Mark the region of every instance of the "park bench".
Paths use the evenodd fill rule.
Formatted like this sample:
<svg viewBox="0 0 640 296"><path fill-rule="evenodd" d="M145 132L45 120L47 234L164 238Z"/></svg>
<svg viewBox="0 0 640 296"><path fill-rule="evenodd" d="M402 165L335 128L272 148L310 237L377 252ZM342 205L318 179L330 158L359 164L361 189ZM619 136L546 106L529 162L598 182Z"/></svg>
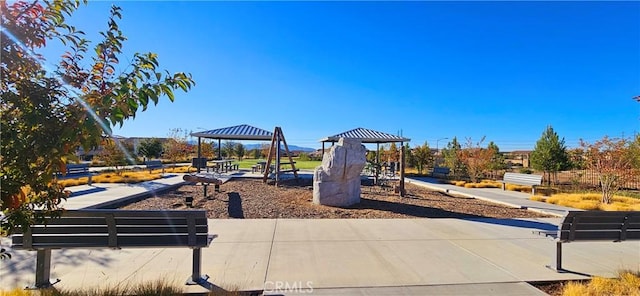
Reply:
<svg viewBox="0 0 640 296"><path fill-rule="evenodd" d="M447 167L434 167L432 171L432 177L447 177L450 172L450 169Z"/></svg>
<svg viewBox="0 0 640 296"><path fill-rule="evenodd" d="M25 231L12 235L12 249L37 250L35 284L32 288L45 288L50 286L51 249L62 249L109 248L115 249L132 248L179 248L183 247L193 249L192 275L188 279L187 284L198 284L206 281L208 277L203 278L200 273L201 265L201 248L208 247L212 239L208 234L206 211L202 210L173 210L169 211L123 210L67 210L60 217L47 219L47 225L35 224Z"/></svg>
<svg viewBox="0 0 640 296"><path fill-rule="evenodd" d="M553 257L552 262L548 267L559 272L565 271L562 267L562 243L585 241L608 241L619 242L627 240L640 240L640 212L636 211L568 211L557 231L549 232L539 232L556 239L556 251Z"/></svg>
<svg viewBox="0 0 640 296"><path fill-rule="evenodd" d="M529 174L513 173L508 172L505 173L501 182L502 184L502 189L506 191L506 184L527 185L532 186L532 195L535 195L535 187L541 185L542 180L542 176L540 175Z"/></svg>
<svg viewBox="0 0 640 296"><path fill-rule="evenodd" d="M162 169L162 174L166 173L165 172L165 167L163 163L159 160L148 160L150 161L145 161L146 170L147 168L151 174L151 172L152 170L157 169Z"/></svg>
<svg viewBox="0 0 640 296"><path fill-rule="evenodd" d="M91 185L92 181L92 177L94 173L89 171L89 164L85 163L80 164L67 164L65 173L60 172L56 173L56 179L59 180L70 179L74 179L84 177L88 177L88 184Z"/></svg>

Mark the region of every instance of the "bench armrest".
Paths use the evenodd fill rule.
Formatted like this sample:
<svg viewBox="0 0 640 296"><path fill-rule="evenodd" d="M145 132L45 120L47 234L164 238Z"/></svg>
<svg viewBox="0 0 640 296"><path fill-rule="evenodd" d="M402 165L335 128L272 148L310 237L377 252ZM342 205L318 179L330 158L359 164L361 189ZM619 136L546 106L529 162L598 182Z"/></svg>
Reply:
<svg viewBox="0 0 640 296"><path fill-rule="evenodd" d="M540 235L544 235L545 237L549 237L554 239L558 238L557 237L558 232L556 231L547 231L539 230L535 230L531 232L534 234Z"/></svg>

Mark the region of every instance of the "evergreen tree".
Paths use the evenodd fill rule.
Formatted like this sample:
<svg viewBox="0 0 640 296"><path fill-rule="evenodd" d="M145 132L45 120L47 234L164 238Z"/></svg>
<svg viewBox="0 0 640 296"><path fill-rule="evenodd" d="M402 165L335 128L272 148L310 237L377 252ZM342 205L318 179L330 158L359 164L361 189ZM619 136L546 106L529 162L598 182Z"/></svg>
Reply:
<svg viewBox="0 0 640 296"><path fill-rule="evenodd" d="M433 163L433 154L427 142L425 140L425 142L422 146L418 146L413 150L415 150L414 155L416 163L416 166L418 170L418 173L421 174L425 171L428 166Z"/></svg>
<svg viewBox="0 0 640 296"><path fill-rule="evenodd" d="M459 177L465 174L465 168L462 162L459 157L459 151L461 150L461 146L456 137L454 137L451 142L447 143L447 147L442 150L442 155L444 159L445 166L451 170L452 175Z"/></svg>
<svg viewBox="0 0 640 296"><path fill-rule="evenodd" d="M236 143L235 146L235 155L239 157L237 158L240 160L242 160L245 154L245 149L244 145L240 143Z"/></svg>
<svg viewBox="0 0 640 296"><path fill-rule="evenodd" d="M155 138L151 138L153 139L146 139L140 143L138 150L138 154L148 159L154 158L158 158L161 156L162 152L163 146L159 139Z"/></svg>
<svg viewBox="0 0 640 296"><path fill-rule="evenodd" d="M492 141L488 144L487 149L493 151L493 154L490 162L488 168L492 173L492 174L496 172L497 171L505 169L506 167L504 156L500 153L499 147Z"/></svg>
<svg viewBox="0 0 640 296"><path fill-rule="evenodd" d="M550 185L551 181L551 173L555 176L558 171L564 170L570 167L569 159L565 143L564 138L560 139L556 132L555 132L550 124L542 134L540 139L536 143L534 149L531 154L531 164L534 169L542 171L547 175L547 184Z"/></svg>
<svg viewBox="0 0 640 296"><path fill-rule="evenodd" d="M410 149L409 143L406 143L405 146L405 159L407 167L416 167L416 161L415 156L411 148Z"/></svg>

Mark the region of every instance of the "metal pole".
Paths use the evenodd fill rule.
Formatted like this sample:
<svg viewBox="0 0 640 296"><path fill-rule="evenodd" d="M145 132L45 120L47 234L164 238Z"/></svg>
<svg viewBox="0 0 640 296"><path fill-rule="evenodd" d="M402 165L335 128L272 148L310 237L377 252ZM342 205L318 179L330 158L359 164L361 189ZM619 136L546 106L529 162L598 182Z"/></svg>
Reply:
<svg viewBox="0 0 640 296"><path fill-rule="evenodd" d="M219 160L222 159L221 156L221 140L219 137L218 142L218 158Z"/></svg>
<svg viewBox="0 0 640 296"><path fill-rule="evenodd" d="M375 172L374 181L376 185L378 184L379 170L380 167L379 156L380 147L379 149L379 143L376 143L376 157Z"/></svg>
<svg viewBox="0 0 640 296"><path fill-rule="evenodd" d="M198 137L198 149L197 156L198 160L197 173L200 173L201 170L200 165L201 151L201 137ZM205 193L205 198L206 196L206 191Z"/></svg>
<svg viewBox="0 0 640 296"><path fill-rule="evenodd" d="M400 156L400 185L399 183L400 189L400 196L403 197L405 196L405 150L403 142L399 142L401 143Z"/></svg>

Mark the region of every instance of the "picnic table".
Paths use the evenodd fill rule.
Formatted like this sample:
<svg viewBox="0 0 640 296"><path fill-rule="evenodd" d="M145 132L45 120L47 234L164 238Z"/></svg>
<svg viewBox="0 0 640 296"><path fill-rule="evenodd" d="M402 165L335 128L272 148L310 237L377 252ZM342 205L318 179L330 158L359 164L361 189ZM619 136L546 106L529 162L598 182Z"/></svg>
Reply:
<svg viewBox="0 0 640 296"><path fill-rule="evenodd" d="M214 170L218 171L219 172L227 172L231 169L238 169L238 164L234 164L232 163L236 160L230 159L224 159L220 160L216 160L210 161L215 164L214 165Z"/></svg>

